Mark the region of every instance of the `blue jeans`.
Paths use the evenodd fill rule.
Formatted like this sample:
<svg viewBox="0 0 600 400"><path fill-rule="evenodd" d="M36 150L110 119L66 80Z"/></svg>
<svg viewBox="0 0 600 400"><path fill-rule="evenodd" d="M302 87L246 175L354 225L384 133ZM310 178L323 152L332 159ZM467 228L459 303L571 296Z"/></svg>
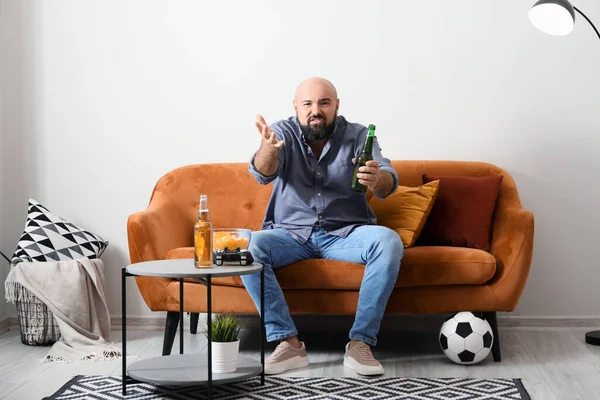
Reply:
<svg viewBox="0 0 600 400"><path fill-rule="evenodd" d="M386 306L397 279L404 248L399 235L394 231L386 227L374 225L357 226L345 239L331 235L316 227L304 245L281 228L252 232L249 249L256 262L264 264L265 294L265 319L267 340L270 342L298 335L297 329L292 319L281 288L274 273L273 269L291 264L299 260L321 258L366 264L364 275L359 292L359 298L354 323L349 335L350 339L362 341L375 347L377 341L377 335ZM260 273L240 277L259 311L260 309Z"/></svg>

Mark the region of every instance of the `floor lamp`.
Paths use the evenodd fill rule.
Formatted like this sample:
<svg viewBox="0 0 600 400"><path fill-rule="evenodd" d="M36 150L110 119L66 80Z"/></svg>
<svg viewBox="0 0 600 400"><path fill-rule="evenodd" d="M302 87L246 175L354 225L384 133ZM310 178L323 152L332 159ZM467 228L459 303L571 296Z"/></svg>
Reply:
<svg viewBox="0 0 600 400"><path fill-rule="evenodd" d="M573 6L566 0L538 0L529 11L529 19L534 26L543 32L551 35L562 36L569 34L573 29L575 22L575 12L581 14L589 23L600 39L600 34L590 19L577 8ZM586 343L594 345L600 345L600 330L595 331L586 332Z"/></svg>

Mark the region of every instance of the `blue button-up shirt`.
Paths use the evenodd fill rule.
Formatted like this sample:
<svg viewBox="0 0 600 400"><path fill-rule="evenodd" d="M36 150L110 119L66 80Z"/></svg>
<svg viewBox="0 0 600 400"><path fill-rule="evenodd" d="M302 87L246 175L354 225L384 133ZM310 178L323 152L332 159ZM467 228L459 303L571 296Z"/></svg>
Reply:
<svg viewBox="0 0 600 400"><path fill-rule="evenodd" d="M376 216L368 204L366 194L353 192L350 188L354 166L351 159L359 156L362 150L368 130L365 126L349 122L342 116L337 116L335 130L325 146L318 161L303 136L296 116L274 123L269 127L275 132L278 139L284 141L284 145L279 154L277 173L271 176L262 175L254 166L256 152L252 155L249 165L249 171L260 184L274 183L272 193L263 223L263 229L283 228L303 243L309 238L314 226L319 226L328 233L342 237L347 236L355 226L376 224ZM381 170L390 172L394 178L393 192L398 188L398 177L388 158L383 157L377 138L373 144L373 159L378 161Z"/></svg>

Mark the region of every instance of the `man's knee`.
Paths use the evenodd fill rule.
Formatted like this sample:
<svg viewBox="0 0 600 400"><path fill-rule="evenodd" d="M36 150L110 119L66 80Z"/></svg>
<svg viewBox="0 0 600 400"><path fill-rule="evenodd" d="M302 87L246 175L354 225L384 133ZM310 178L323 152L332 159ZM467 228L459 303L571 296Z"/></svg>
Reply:
<svg viewBox="0 0 600 400"><path fill-rule="evenodd" d="M269 255L268 251L269 247L267 243L269 239L269 235L272 235L273 233L269 231L261 230L263 231L254 231L251 233L251 237L248 248L249 251L257 262L265 264L270 264Z"/></svg>
<svg viewBox="0 0 600 400"><path fill-rule="evenodd" d="M260 250L265 247L264 243L265 243L269 233L270 232L262 230L260 231L252 231L251 234L249 245L249 250L257 249Z"/></svg>
<svg viewBox="0 0 600 400"><path fill-rule="evenodd" d="M399 235L394 231L388 228L384 241L384 245L390 253L389 255L393 269L397 271L400 269L400 264L404 254L404 246L402 241Z"/></svg>
<svg viewBox="0 0 600 400"><path fill-rule="evenodd" d="M389 259L390 265L393 268L399 268L401 260L404 254L404 245L399 235L393 230L379 225L377 231L373 236L374 243L384 257Z"/></svg>
<svg viewBox="0 0 600 400"><path fill-rule="evenodd" d="M392 230L386 227L386 232L384 238L386 245L389 246L390 250L391 251L400 258L402 258L404 254L404 247L403 243L399 234Z"/></svg>
<svg viewBox="0 0 600 400"><path fill-rule="evenodd" d="M252 231L249 246L249 250L255 260L260 263L269 265L273 267L277 267L276 263L281 261L281 248L289 248L294 246L293 238L286 233L283 229L266 229L268 230Z"/></svg>

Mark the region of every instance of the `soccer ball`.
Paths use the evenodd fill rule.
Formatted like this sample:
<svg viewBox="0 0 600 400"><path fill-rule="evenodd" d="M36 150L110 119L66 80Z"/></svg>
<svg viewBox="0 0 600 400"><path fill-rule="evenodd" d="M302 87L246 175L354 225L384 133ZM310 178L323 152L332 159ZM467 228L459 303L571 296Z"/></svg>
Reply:
<svg viewBox="0 0 600 400"><path fill-rule="evenodd" d="M490 324L485 320L481 314L475 314L471 312L459 312L448 318L441 327L439 335L439 341L442 349L449 359L458 364L477 364L486 358L490 352L494 339L492 330Z"/></svg>

